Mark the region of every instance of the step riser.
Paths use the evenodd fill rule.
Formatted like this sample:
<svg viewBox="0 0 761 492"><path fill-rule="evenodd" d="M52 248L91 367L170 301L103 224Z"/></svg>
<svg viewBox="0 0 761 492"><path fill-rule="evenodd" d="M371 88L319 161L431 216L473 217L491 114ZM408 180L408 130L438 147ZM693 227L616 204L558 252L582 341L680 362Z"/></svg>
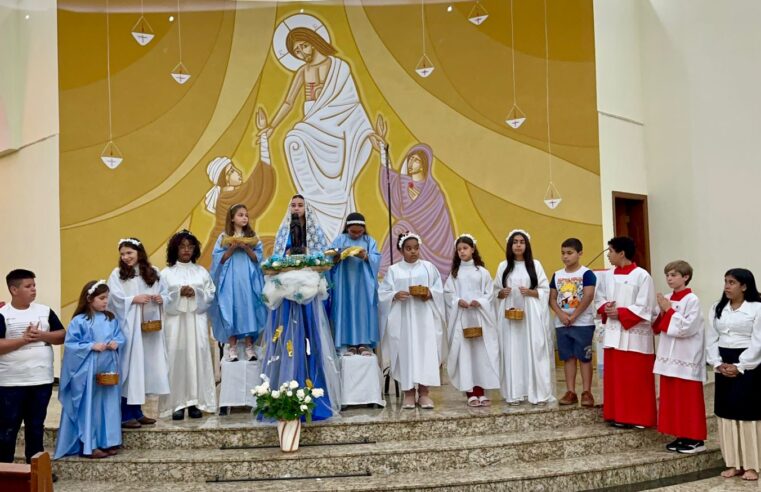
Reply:
<svg viewBox="0 0 761 492"><path fill-rule="evenodd" d="M189 462L148 463L137 461L127 463L107 460L89 461L58 461L53 467L62 479L98 480L106 476L117 481L199 481L220 479L275 478L285 476L306 476L318 473L324 475L371 472L374 476L382 474L454 469L577 457L593 454L615 453L622 450L662 444L666 442L663 437L652 431L634 431L630 432L615 432L609 435L588 437L565 441L531 442L485 448L446 450L435 451L427 450L389 454L373 453L368 445L368 453L349 456L337 456L311 457L295 454L292 459L263 459L254 452L230 451L230 462L207 462L201 454L197 461ZM256 456L256 461L247 461L247 456Z"/></svg>

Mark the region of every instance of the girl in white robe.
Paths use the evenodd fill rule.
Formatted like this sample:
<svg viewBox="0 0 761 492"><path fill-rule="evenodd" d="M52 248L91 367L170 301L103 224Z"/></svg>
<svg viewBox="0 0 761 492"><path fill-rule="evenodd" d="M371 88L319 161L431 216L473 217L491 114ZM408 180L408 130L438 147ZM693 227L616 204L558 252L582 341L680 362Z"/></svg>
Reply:
<svg viewBox="0 0 761 492"><path fill-rule="evenodd" d="M144 247L140 241L135 238L126 238L119 241L118 248L120 258L118 267L113 270L108 280L108 286L110 290L109 309L115 314L126 340L124 345L120 350L122 426L126 428L137 428L155 423L155 419L147 417L142 413L141 405L145 404L146 395L164 395L169 393L168 367L166 349L163 330L152 332L143 332L141 328L142 321L161 320L161 306L163 299L160 292L159 271L151 265Z"/></svg>
<svg viewBox="0 0 761 492"><path fill-rule="evenodd" d="M410 232L398 236L397 249L402 252L404 260L393 265L389 268L379 289L383 352L390 360L390 371L393 378L400 383L405 394L402 408L414 409L416 403L425 409L431 409L435 406L429 395L428 386L440 386L440 367L446 358L445 315L443 288L439 272L432 263L419 259L420 237ZM410 291L417 291L420 286L427 287L427 292L418 297L412 295ZM417 399L415 388L417 384Z"/></svg>
<svg viewBox="0 0 761 492"><path fill-rule="evenodd" d="M531 404L545 404L553 398L553 372L554 352L549 313L549 282L540 262L533 259L529 234L525 231L518 229L510 232L507 238L506 260L501 262L494 278L494 287L496 295L496 312L500 344L501 360L501 394L510 405L517 405L526 398ZM507 319L507 313L509 309L523 310L523 319Z"/></svg>
<svg viewBox="0 0 761 492"><path fill-rule="evenodd" d="M482 260L476 246L476 241L472 236L465 234L458 237L455 243L455 254L450 275L447 280L444 288L448 325L449 354L447 361L447 368L450 381L458 390L466 392L468 407L488 406L492 403L483 390L499 388L499 344L494 315L493 304L494 292L491 277ZM466 339L464 329L474 327L481 327L481 336Z"/></svg>
<svg viewBox="0 0 761 492"><path fill-rule="evenodd" d="M215 413L217 406L207 312L214 298L215 288L209 273L195 262L200 255L201 245L197 238L190 231L182 230L170 239L167 249L167 267L161 273L160 281L164 300L164 328L168 353L170 394L160 396L159 409L161 417L172 415L173 420L183 420L186 407L191 418L201 418L202 412Z"/></svg>

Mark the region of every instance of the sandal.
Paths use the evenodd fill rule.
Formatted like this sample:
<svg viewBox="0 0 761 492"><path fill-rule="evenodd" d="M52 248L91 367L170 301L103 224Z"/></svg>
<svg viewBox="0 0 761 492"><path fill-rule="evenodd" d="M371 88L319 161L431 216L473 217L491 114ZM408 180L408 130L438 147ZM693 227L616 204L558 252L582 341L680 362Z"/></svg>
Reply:
<svg viewBox="0 0 761 492"><path fill-rule="evenodd" d="M491 406L491 401L488 397L484 396L480 396L479 398L480 406L484 407L488 407Z"/></svg>
<svg viewBox="0 0 761 492"><path fill-rule="evenodd" d="M481 402L480 402L478 397L474 396L470 396L467 401L467 405L470 407L479 407L481 406Z"/></svg>
<svg viewBox="0 0 761 492"><path fill-rule="evenodd" d="M409 392L405 392L405 393L401 409L414 409L415 407L415 394L414 390L413 390Z"/></svg>
<svg viewBox="0 0 761 492"><path fill-rule="evenodd" d="M742 468L736 469L738 468L729 468L725 470L720 474L723 478L731 478L736 476L741 475L745 472Z"/></svg>
<svg viewBox="0 0 761 492"><path fill-rule="evenodd" d="M367 347L363 346L359 346L358 351L360 355L365 356L370 356L374 355L371 349Z"/></svg>
<svg viewBox="0 0 761 492"><path fill-rule="evenodd" d="M745 471L741 478L745 481L757 481L759 477L757 472L754 470L750 469Z"/></svg>
<svg viewBox="0 0 761 492"><path fill-rule="evenodd" d="M348 347L345 352L344 355L347 356L357 355L357 351L356 347Z"/></svg>
<svg viewBox="0 0 761 492"><path fill-rule="evenodd" d="M433 409L434 407L434 403L433 401L428 394L423 394L418 396L418 405L423 409Z"/></svg>

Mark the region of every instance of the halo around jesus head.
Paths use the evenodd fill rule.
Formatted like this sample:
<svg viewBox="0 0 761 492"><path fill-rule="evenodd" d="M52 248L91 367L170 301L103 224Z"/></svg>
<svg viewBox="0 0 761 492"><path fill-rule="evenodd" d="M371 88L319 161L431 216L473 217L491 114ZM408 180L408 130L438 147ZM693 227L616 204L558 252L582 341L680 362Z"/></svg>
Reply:
<svg viewBox="0 0 761 492"><path fill-rule="evenodd" d="M304 61L297 58L290 53L286 45L286 40L289 32L298 27L311 29L327 42L330 43L330 36L326 28L323 23L312 15L304 14L295 14L283 20L277 27L274 33L272 46L275 55L279 62L286 68L291 71L295 71L303 65Z"/></svg>

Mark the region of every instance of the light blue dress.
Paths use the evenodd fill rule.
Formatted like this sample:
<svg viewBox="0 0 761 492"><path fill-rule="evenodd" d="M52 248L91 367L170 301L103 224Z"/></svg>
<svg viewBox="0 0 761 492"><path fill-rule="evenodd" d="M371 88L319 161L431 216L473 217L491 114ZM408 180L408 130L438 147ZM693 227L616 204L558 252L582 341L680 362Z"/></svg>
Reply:
<svg viewBox="0 0 761 492"><path fill-rule="evenodd" d="M121 384L110 386L101 386L96 383L96 374L106 372L119 372L118 351L106 350L102 352L96 352L91 349L94 343L115 341L121 349L125 341L117 320L110 320L102 313L95 313L90 320L83 314L75 316L69 325L65 339L59 391L59 400L63 406L55 453L55 460L67 455L78 454L90 455L96 448L105 449L121 445Z"/></svg>
<svg viewBox="0 0 761 492"><path fill-rule="evenodd" d="M229 337L234 336L239 339L249 336L256 338L265 326L267 318L267 309L261 299L264 279L260 265L263 255L262 245L260 241L254 249L258 262L254 262L243 249L237 249L224 264L220 260L229 247L220 244L225 234L221 234L216 242L212 255L211 276L216 288L216 295L210 311L213 333L216 340L226 344Z"/></svg>
<svg viewBox="0 0 761 492"><path fill-rule="evenodd" d="M374 239L366 234L355 240L351 239L345 232L336 238L331 247L339 251L356 246L363 248L368 252L367 261L351 255L333 267L331 271L331 282L333 286L331 301L331 317L336 348L361 345L375 348L379 341L378 316L378 284L377 277L381 261L381 257Z"/></svg>

